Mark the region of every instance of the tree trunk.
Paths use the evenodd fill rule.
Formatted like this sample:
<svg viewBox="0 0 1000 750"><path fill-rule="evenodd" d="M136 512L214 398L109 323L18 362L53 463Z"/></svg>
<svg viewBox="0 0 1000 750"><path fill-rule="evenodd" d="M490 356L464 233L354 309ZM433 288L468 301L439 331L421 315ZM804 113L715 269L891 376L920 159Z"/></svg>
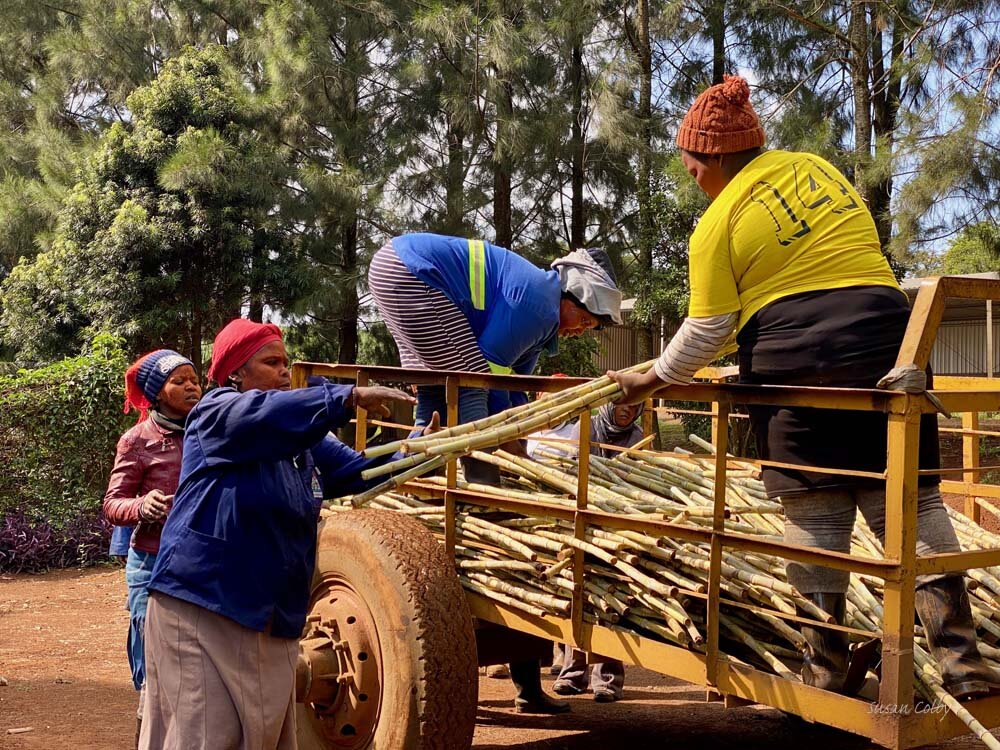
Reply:
<svg viewBox="0 0 1000 750"><path fill-rule="evenodd" d="M358 350L359 297L358 290L359 271L358 265L359 219L359 206L353 201L340 229L341 259L340 268L341 284L340 313L337 321L339 349L337 362L348 364L356 362ZM360 97L360 76L353 76L348 95L344 97L345 121L351 133L356 133L359 127L358 116ZM344 162L356 170L364 161L357 145L362 139L354 137L345 140ZM349 36L345 41L345 60L348 64L361 54L357 40Z"/></svg>
<svg viewBox="0 0 1000 750"><path fill-rule="evenodd" d="M447 120L447 151L448 149L446 188L446 212L444 225L441 230L446 234L461 236L463 232L464 218L464 128L449 114Z"/></svg>
<svg viewBox="0 0 1000 750"><path fill-rule="evenodd" d="M723 83L727 64L725 43L726 35L725 0L716 0L707 9L707 19L713 45L712 72L712 85Z"/></svg>
<svg viewBox="0 0 1000 750"><path fill-rule="evenodd" d="M260 262L259 253L261 251L255 249L254 255L251 259L251 265L249 277L249 308L248 315L249 319L258 323L263 322L264 304L264 296L258 263Z"/></svg>
<svg viewBox="0 0 1000 750"><path fill-rule="evenodd" d="M894 15L892 19L890 58L887 66L884 57L882 31L873 31L872 50L872 70L875 80L873 95L873 121L876 154L886 159L891 159L894 146L894 135L897 128L901 93L901 76L897 67L903 63L904 35L902 19ZM880 243L884 253L888 253L892 229L891 199L894 188L890 170L879 182L872 186L870 208L875 221ZM894 270L901 270L894 264Z"/></svg>
<svg viewBox="0 0 1000 750"><path fill-rule="evenodd" d="M510 155L509 131L511 118L513 117L513 96L509 82L501 81L498 87L499 93L496 105L497 118L493 160L493 220L496 245L510 249L513 242L512 213L512 167Z"/></svg>
<svg viewBox="0 0 1000 750"><path fill-rule="evenodd" d="M196 308L193 312L190 329L190 350L187 355L192 362L196 373L203 379L208 376L204 369L204 363L202 355L203 322L201 313Z"/></svg>
<svg viewBox="0 0 1000 750"><path fill-rule="evenodd" d="M870 66L868 57L870 44L867 14L868 0L852 0L849 30L852 87L854 112L855 162L854 183L863 200L871 208L871 192L866 179L867 168L871 162L872 154L872 128Z"/></svg>
<svg viewBox="0 0 1000 750"><path fill-rule="evenodd" d="M344 282L341 287L341 310L338 323L339 352L337 361L345 364L356 363L358 352L359 297L357 285L358 281L358 219L356 210L354 217L344 225L342 233L342 256L341 271Z"/></svg>
<svg viewBox="0 0 1000 750"><path fill-rule="evenodd" d="M640 151L638 161L638 189L639 229L638 233L639 249L639 277L643 284L646 296L650 293L649 284L653 276L653 248L655 240L652 207L652 104L652 54L650 37L648 0L640 0L638 5L637 28L638 55L640 70L640 83L638 115L640 124ZM640 361L649 360L654 354L654 333L651 325L645 325L638 332L638 353Z"/></svg>
<svg viewBox="0 0 1000 750"><path fill-rule="evenodd" d="M585 136L583 131L584 117L583 94L583 66L582 41L578 38L573 43L569 75L572 94L571 107L572 120L570 149L571 153L571 191L570 250L584 248L586 241L585 235L586 221L584 202L585 162Z"/></svg>

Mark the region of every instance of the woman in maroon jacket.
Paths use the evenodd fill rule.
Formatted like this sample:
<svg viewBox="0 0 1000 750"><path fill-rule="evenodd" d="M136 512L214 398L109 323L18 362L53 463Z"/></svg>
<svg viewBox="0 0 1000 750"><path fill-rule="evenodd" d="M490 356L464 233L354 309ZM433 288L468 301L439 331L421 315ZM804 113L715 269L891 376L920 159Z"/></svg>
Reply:
<svg viewBox="0 0 1000 750"><path fill-rule="evenodd" d="M103 512L108 521L118 526L134 527L126 564L130 626L127 649L135 688L140 691L136 738L138 739L145 688L144 630L148 593L147 586L160 544L160 534L179 480L185 419L201 397L201 386L192 362L172 350L157 350L137 360L126 372L126 413L133 408L140 410L140 421L120 438L114 465L103 504Z"/></svg>

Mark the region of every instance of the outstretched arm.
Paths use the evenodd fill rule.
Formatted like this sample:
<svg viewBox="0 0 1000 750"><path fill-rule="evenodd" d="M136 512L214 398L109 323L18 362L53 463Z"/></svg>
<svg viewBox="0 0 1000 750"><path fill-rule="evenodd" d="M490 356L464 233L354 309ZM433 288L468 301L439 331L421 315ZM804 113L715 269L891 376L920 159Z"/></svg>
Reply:
<svg viewBox="0 0 1000 750"><path fill-rule="evenodd" d="M679 329L652 368L644 374L626 373L610 371L606 374L622 387L623 395L619 402L627 404L642 402L654 392L666 384L687 385L697 371L711 362L722 352L736 328L740 313L735 312L701 318L686 318Z"/></svg>

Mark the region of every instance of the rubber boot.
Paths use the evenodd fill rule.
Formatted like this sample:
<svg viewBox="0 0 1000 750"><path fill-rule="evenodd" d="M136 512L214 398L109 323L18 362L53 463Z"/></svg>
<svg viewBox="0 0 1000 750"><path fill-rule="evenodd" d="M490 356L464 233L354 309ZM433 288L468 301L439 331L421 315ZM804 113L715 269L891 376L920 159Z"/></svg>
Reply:
<svg viewBox="0 0 1000 750"><path fill-rule="evenodd" d="M997 675L984 662L979 654L973 617L963 577L950 576L921 586L915 591L915 606L926 635L929 647L941 670L943 687L958 700L966 700L987 695L999 687Z"/></svg>
<svg viewBox="0 0 1000 750"><path fill-rule="evenodd" d="M801 632L807 642L803 660L802 677L805 684L838 693L844 692L849 663L849 644L847 632L802 625ZM836 624L843 625L846 617L846 594L830 593L812 593L807 596L820 608L834 617ZM807 613L799 611L802 616L810 617Z"/></svg>
<svg viewBox="0 0 1000 750"><path fill-rule="evenodd" d="M479 484L499 487L501 483L500 470L498 466L480 460L469 456L464 456L460 459L463 469L464 477L466 482L472 484Z"/></svg>
<svg viewBox="0 0 1000 750"><path fill-rule="evenodd" d="M538 659L528 661L516 662L509 664L511 679L518 691L515 700L515 709L517 713L543 714L560 714L570 711L570 706L568 702L551 698L542 691L540 673L541 667Z"/></svg>

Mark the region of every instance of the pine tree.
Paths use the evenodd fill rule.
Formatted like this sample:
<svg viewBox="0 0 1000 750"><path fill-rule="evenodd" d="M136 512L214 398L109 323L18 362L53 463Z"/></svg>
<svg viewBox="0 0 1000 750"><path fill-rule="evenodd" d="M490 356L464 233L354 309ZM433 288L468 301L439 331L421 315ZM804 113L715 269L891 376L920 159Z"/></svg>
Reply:
<svg viewBox="0 0 1000 750"><path fill-rule="evenodd" d="M909 256L937 199L965 188L975 192L979 206L989 204L989 190L996 194L999 160L979 140L994 127L997 84L994 74L1000 33L996 19L996 3L970 3L960 0L929 4L908 0L890 3L824 0L807 11L784 3L768 0L761 7L778 42L758 58L763 75L784 83L784 94L793 95L802 90L815 101L822 97L826 112L838 109L851 115L850 133L837 145L849 155L847 171L874 215L882 246L899 274L914 260ZM814 121L821 131L836 138L836 128L818 118ZM942 161L942 153L959 158Z"/></svg>
<svg viewBox="0 0 1000 750"><path fill-rule="evenodd" d="M262 34L253 42L254 52L262 60L269 99L278 125L277 137L291 148L296 170L295 182L302 188L288 209L314 271L312 290L294 309L298 337L307 328L317 329L302 341L306 355L344 362L355 362L358 354L359 295L371 253L390 236L400 222L392 208L392 179L416 146L409 121L399 115L403 97L398 84L399 69L407 49L397 30L405 21L403 6L376 3L357 8L330 0L285 0L268 8Z"/></svg>
<svg viewBox="0 0 1000 750"><path fill-rule="evenodd" d="M134 351L170 344L202 365L202 345L229 319L239 315L255 291L272 307L292 301L300 283L295 246L272 214L288 175L283 155L258 133L259 110L219 45L199 51L190 50L168 61L155 81L134 91L126 100L133 119L128 126L116 123L108 130L61 208L52 249L16 267L2 287L4 337L27 360L48 359L70 351L95 329L107 329L127 337Z"/></svg>

